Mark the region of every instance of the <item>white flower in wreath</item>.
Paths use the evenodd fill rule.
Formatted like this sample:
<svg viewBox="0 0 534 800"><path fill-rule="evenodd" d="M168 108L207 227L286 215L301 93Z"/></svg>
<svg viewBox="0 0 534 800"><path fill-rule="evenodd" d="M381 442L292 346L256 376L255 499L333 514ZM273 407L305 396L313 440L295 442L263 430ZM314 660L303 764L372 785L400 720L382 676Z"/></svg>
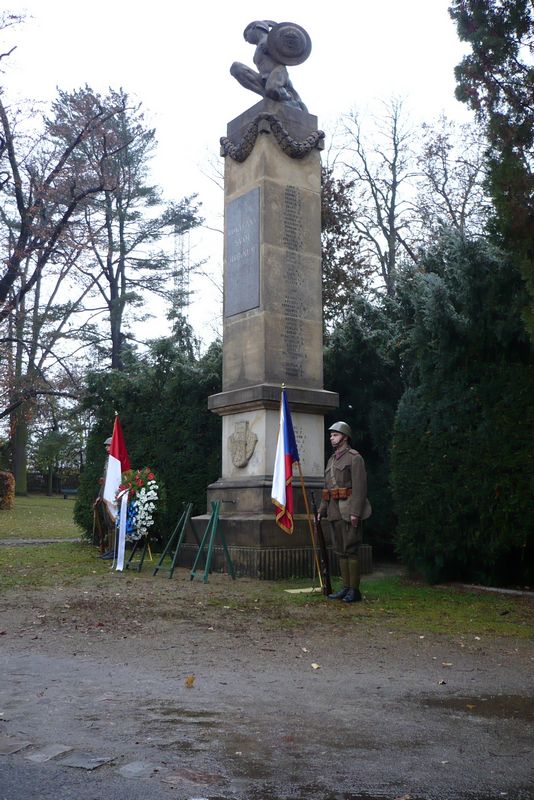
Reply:
<svg viewBox="0 0 534 800"><path fill-rule="evenodd" d="M128 507L127 528L126 535L127 539L135 541L147 535L149 529L154 523L154 513L157 509L158 493L159 486L151 469L146 466L143 470L127 471L123 476L123 484L120 489L130 488L131 497Z"/></svg>

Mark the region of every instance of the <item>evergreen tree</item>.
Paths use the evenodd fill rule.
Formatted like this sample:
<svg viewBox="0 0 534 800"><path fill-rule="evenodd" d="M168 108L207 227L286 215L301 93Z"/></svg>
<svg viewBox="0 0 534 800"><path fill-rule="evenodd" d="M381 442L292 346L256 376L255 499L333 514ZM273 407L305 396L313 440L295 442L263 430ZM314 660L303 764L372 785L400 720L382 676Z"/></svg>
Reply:
<svg viewBox="0 0 534 800"><path fill-rule="evenodd" d="M112 368L123 369L127 322L135 319L135 309L146 309L148 293L176 302L173 283L183 265L175 263L172 249L161 247L161 238L183 233L201 223L192 197L173 203L165 203L158 188L148 183L149 162L155 146L155 130L147 127L140 106L132 106L126 92L110 90L109 97L103 98L87 87L74 93L60 92L53 109L54 117L50 126L55 135L68 137L79 124L79 119L91 115L100 105L121 104L125 112L114 121L107 137L87 139L80 155L101 177L104 188L102 195L86 205L84 219L79 234L89 245L83 258L78 259L77 268L94 287L94 294L104 302L109 328L109 352ZM128 309L129 321L124 318ZM182 304L185 298L177 298Z"/></svg>
<svg viewBox="0 0 534 800"><path fill-rule="evenodd" d="M326 427L336 420L342 419L350 424L353 432L353 446L363 454L368 472L369 496L373 509L372 517L365 523L365 537L381 555L391 555L395 518L389 484L390 452L395 412L402 390L399 361L395 351L395 301L386 297L372 304L362 298L353 298L351 308L337 324L329 338L325 354L325 382L328 388L339 393L340 407L328 417Z"/></svg>
<svg viewBox="0 0 534 800"><path fill-rule="evenodd" d="M90 534L92 527L92 505L97 493L105 459L103 443L112 430L114 409L119 413L132 468L151 467L162 481L166 491L166 506L159 522L160 532L164 537L173 529L185 502L193 501L195 513L203 513L206 508L206 490L209 483L217 479L220 472L220 419L207 410L207 396L221 391L222 353L220 343L214 343L203 356L195 356L196 344L190 341L191 329L183 324L172 338L156 340L151 346L148 358L143 361L131 353L123 370L89 375L84 406L93 413L94 424L88 440L86 463L75 508L75 519Z"/></svg>
<svg viewBox="0 0 534 800"><path fill-rule="evenodd" d="M456 23L460 40L470 43L471 51L456 68L457 98L474 109L484 126L489 143L488 158L488 185L496 210L495 233L502 246L512 254L523 275L531 299L524 310L529 332L534 337L534 65L534 8L531 0L454 0L449 11Z"/></svg>
<svg viewBox="0 0 534 800"><path fill-rule="evenodd" d="M534 529L530 443L534 432L534 417L531 400L534 390L534 355L518 312L525 300L525 287L518 269L501 252L482 240L469 242L456 234L446 234L422 260L419 269L405 274L398 286L401 355L410 387L402 397L397 411L392 456L392 481L398 521L397 548L404 562L412 569L422 571L431 581L451 578L484 581L515 582L532 580Z"/></svg>

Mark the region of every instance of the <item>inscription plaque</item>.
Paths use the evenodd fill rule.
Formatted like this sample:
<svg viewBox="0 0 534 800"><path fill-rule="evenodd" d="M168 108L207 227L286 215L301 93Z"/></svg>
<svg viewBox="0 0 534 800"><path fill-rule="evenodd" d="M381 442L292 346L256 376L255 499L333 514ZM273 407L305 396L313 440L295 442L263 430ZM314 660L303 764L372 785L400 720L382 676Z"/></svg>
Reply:
<svg viewBox="0 0 534 800"><path fill-rule="evenodd" d="M225 250L226 254L224 300L224 316L229 317L259 307L260 301L260 188L257 187L230 202L226 209L225 232Z"/></svg>
<svg viewBox="0 0 534 800"><path fill-rule="evenodd" d="M302 199L298 188L293 186L287 186L285 190L284 201L283 236L282 234L283 243L289 250L300 251L303 249L302 222Z"/></svg>

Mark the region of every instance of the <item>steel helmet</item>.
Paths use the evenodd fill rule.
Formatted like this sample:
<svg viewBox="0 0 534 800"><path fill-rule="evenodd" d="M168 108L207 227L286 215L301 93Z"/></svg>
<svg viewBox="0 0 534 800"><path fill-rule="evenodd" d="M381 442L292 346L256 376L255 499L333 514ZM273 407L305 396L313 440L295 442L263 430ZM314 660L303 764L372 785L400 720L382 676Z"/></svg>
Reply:
<svg viewBox="0 0 534 800"><path fill-rule="evenodd" d="M330 426L329 431L333 431L338 432L346 436L352 440L352 431L349 425L343 421L339 421Z"/></svg>
<svg viewBox="0 0 534 800"><path fill-rule="evenodd" d="M248 24L243 33L245 40L248 32L254 28L260 29L267 33L269 33L271 26L267 20L257 20Z"/></svg>

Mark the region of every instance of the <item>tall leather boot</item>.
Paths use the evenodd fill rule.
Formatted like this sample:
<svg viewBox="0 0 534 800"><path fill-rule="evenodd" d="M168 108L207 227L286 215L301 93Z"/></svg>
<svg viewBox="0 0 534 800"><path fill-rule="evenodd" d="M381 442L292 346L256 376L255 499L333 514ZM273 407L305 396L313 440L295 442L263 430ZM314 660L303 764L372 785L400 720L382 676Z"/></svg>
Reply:
<svg viewBox="0 0 534 800"><path fill-rule="evenodd" d="M328 595L328 599L343 600L349 591L350 589L349 564L348 560L343 558L339 558L340 571L342 580L342 588L336 592Z"/></svg>
<svg viewBox="0 0 534 800"><path fill-rule="evenodd" d="M361 601L362 598L359 590L360 578L360 567L358 558L348 558L349 584L349 589L345 594L342 601L349 603Z"/></svg>

